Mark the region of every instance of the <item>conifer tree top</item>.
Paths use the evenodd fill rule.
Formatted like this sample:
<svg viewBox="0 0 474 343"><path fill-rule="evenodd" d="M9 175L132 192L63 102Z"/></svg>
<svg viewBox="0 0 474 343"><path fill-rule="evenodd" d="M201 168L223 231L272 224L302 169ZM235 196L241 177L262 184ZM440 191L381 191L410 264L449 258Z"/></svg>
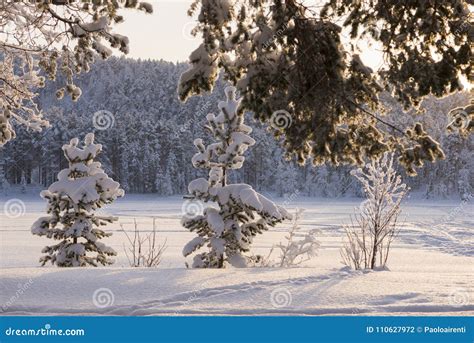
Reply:
<svg viewBox="0 0 474 343"><path fill-rule="evenodd" d="M69 163L69 167L63 170L58 173L58 181L52 184L47 191L44 191L40 194L45 197L56 194L62 197L66 197L69 201L77 206L84 206L89 209L93 208L100 207L104 204L109 203L124 195L124 191L120 187L119 183L110 178L101 167L101 163L94 160L102 150L102 144L94 144L94 133L89 133L85 136L84 145L80 148L78 138L71 139L69 144L65 144L62 148L65 156Z"/></svg>

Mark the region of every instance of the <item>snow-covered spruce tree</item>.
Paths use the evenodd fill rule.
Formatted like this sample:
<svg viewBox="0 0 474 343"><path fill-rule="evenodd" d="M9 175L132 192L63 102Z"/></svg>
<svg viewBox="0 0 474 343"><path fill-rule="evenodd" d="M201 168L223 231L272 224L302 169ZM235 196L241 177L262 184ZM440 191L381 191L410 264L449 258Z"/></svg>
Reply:
<svg viewBox="0 0 474 343"><path fill-rule="evenodd" d="M192 266L196 268L224 268L227 263L235 267L245 267L250 259L243 254L249 250L255 236L283 221L292 218L284 208L275 205L272 201L253 190L252 186L245 184L227 184L227 177L230 170L241 168L245 159L243 155L248 148L256 143L249 135L253 129L244 124L244 114L238 111L240 100L236 100L235 87L227 87L225 91L228 101L219 102L218 106L220 110L219 115L207 114L208 125L206 127L215 138L215 142L205 146L202 139L197 139L193 142L199 152L192 157L193 166L199 168L210 169L208 179L200 178L191 181L187 189L195 201L210 202L215 204L204 209L203 214L191 217L185 215L182 221L183 226L198 235L184 247L183 253L185 257L206 246L207 250L195 255Z"/></svg>
<svg viewBox="0 0 474 343"><path fill-rule="evenodd" d="M380 158L372 161L366 165L364 169L360 168L356 169L351 172L361 184L367 199L359 206L359 212L354 215L351 225L345 226L347 240L341 250L341 255L343 263L356 269L372 269L386 266L391 244L399 230L398 223L398 217L401 211L401 202L409 190L395 170L393 154L386 153Z"/></svg>
<svg viewBox="0 0 474 343"><path fill-rule="evenodd" d="M78 145L79 141L76 137L63 147L64 154L69 163L69 167L59 172L57 181L51 185L49 189L41 192L41 196L48 201L47 210L49 216L39 218L33 225L31 229L34 235L44 236L61 241L57 244L45 247L42 252L48 254L40 258L42 265L50 261L60 267L96 266L99 264L106 265L114 263L108 256L113 256L117 253L111 248L98 241L111 235L98 227L116 221L117 217L103 216L97 216L94 212L104 205L112 203L116 198L124 195L124 191L120 187L119 183L109 178L102 168L100 162L93 161L102 150L102 144L94 144L94 134L90 133L85 136L84 145L81 149ZM88 251L97 255L87 256Z"/></svg>

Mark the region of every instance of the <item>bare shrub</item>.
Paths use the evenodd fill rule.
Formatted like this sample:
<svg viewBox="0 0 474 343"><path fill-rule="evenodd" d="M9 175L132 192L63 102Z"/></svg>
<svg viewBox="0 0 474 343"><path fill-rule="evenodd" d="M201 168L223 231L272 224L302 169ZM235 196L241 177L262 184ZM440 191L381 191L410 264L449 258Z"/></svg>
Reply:
<svg viewBox="0 0 474 343"><path fill-rule="evenodd" d="M123 247L129 263L130 267L157 267L161 262L162 256L167 247L166 244L167 240L160 244L157 239L156 218L153 218L153 227L151 233L143 234L139 229L135 218L134 221L134 230L132 238L124 228L121 223L121 227L127 238L128 242L128 248L124 243Z"/></svg>

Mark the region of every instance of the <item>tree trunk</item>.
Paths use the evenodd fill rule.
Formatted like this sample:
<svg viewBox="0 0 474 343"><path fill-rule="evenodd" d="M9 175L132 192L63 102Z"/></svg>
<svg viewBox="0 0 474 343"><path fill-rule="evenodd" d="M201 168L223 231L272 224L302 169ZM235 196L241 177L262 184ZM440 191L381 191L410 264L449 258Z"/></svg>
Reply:
<svg viewBox="0 0 474 343"><path fill-rule="evenodd" d="M374 269L376 264L377 248L377 242L378 238L377 235L374 235L373 249L372 254L371 267L369 268ZM377 232L376 230L375 232Z"/></svg>
<svg viewBox="0 0 474 343"><path fill-rule="evenodd" d="M226 169L224 166L222 169L223 173L222 182L222 187L226 186ZM218 268L223 268L224 266L224 258L223 254L222 254L219 259L218 264Z"/></svg>

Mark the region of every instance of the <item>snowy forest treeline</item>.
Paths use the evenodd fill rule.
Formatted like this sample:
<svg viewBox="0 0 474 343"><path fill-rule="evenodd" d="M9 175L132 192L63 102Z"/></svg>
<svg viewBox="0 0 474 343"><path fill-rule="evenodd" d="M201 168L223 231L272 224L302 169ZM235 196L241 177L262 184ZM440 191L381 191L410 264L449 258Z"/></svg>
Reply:
<svg viewBox="0 0 474 343"><path fill-rule="evenodd" d="M57 173L68 165L60 147L74 137L82 137L88 132L95 132L97 141L105 147L100 159L107 173L120 183L124 191L138 193L157 193L163 195L184 194L188 183L203 173L192 166L191 159L195 151L193 144L195 138L208 136L202 129L208 112L217 113L217 104L223 97L224 82L220 82L216 90L210 95L192 98L184 104L179 102L176 91L180 74L187 68L186 64L161 61L147 61L122 58L112 58L106 61L98 61L89 73L81 75L77 81L83 94L76 103L69 99L57 100L55 94L57 86L53 81L39 92L39 105L54 125L40 133L29 132L23 127L18 127L16 139L3 147L0 151L3 171L9 184L25 183L46 186L55 181ZM268 130L257 122L247 120L254 129L252 136L258 143L247 153L245 166L232 174L231 181L248 183L258 191L275 193L280 196L297 193L302 195L332 197L361 195L360 186L349 173L353 167L314 166L308 165L302 167L284 160L283 151ZM429 116L415 117L402 111L399 105L387 95L384 101L389 110L386 119L393 124L403 124L421 121L428 132L441 143L447 160L425 166L416 177L408 177L400 170L406 183L415 191L419 191L427 197L441 197L456 196L464 199L472 193L474 184L473 136L464 139L455 134L447 134L445 130L449 110L468 101L469 95L460 93L441 99L429 98L422 103Z"/></svg>

